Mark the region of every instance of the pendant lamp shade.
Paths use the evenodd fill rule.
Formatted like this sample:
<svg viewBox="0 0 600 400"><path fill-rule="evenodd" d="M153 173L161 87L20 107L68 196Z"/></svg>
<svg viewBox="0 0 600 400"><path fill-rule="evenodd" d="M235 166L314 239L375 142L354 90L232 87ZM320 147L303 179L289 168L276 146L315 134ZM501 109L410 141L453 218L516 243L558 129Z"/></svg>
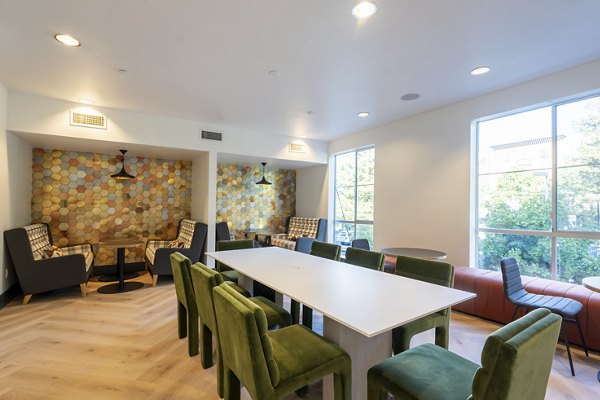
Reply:
<svg viewBox="0 0 600 400"><path fill-rule="evenodd" d="M128 173L125 169L125 155L127 151L128 150L121 149L120 151L122 154L122 165L121 170L117 173L110 175L110 177L116 179L120 180L131 179L135 179L135 177Z"/></svg>
<svg viewBox="0 0 600 400"><path fill-rule="evenodd" d="M262 162L263 171L263 175L261 180L255 183L258 185L271 185L271 182L267 181L265 177L265 168L267 163L266 162Z"/></svg>

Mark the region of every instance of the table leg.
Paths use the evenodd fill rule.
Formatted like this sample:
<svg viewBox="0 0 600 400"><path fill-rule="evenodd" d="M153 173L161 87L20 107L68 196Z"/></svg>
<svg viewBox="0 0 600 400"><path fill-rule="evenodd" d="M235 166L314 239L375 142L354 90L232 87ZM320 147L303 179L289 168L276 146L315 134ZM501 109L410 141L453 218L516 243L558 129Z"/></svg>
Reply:
<svg viewBox="0 0 600 400"><path fill-rule="evenodd" d="M125 249L123 248L118 248L117 251L117 260L118 280L118 284L119 290L123 290L124 288L124 267L125 253Z"/></svg>
<svg viewBox="0 0 600 400"><path fill-rule="evenodd" d="M248 291L252 296L253 294L253 279L244 275L240 274L238 274L238 284Z"/></svg>
<svg viewBox="0 0 600 400"><path fill-rule="evenodd" d="M112 294L117 293L126 292L138 289L144 286L143 282L125 282L125 276L124 272L125 262L125 248L117 248L117 271L118 283L103 286L97 289L97 293Z"/></svg>
<svg viewBox="0 0 600 400"><path fill-rule="evenodd" d="M370 367L390 357L392 350L392 336L391 331L385 332L374 337L369 338L325 316L323 317L323 326L324 336L340 345L350 356L352 361L352 399L367 399L367 372ZM323 381L323 399L330 400L334 398L333 387L333 375L327 375Z"/></svg>

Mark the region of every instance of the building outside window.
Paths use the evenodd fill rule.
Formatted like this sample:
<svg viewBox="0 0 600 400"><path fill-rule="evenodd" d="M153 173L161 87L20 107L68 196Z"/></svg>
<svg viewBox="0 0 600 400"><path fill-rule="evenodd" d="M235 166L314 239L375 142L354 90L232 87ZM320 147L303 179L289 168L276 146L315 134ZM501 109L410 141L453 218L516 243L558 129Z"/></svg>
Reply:
<svg viewBox="0 0 600 400"><path fill-rule="evenodd" d="M477 122L477 225L476 250L477 264L480 268L497 270L502 258L511 256L516 258L523 274L581 284L582 277L600 275L600 95L550 105L491 119L483 119Z"/></svg>
<svg viewBox="0 0 600 400"><path fill-rule="evenodd" d="M373 245L374 180L374 165L375 149L372 147L335 155L335 192L334 215L334 242L341 245L344 249L351 245L352 240L358 238L368 239L372 249Z"/></svg>

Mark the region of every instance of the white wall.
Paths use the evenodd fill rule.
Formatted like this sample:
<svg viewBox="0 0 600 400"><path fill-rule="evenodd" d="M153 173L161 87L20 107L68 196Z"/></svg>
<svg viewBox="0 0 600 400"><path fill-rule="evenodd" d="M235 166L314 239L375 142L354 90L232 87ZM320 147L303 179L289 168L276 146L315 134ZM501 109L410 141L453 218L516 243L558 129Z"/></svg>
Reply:
<svg viewBox="0 0 600 400"><path fill-rule="evenodd" d="M298 169L296 172L296 216L328 218L328 192L327 188L328 182L328 165L317 166Z"/></svg>
<svg viewBox="0 0 600 400"><path fill-rule="evenodd" d="M471 123L474 119L574 95L600 89L600 60L482 96L414 116L374 129L336 140L330 143L329 150L331 154L371 144L375 144L375 221L374 242L377 249L390 246L425 247L442 250L448 252L448 260L456 265L468 265L471 228L470 214L471 156Z"/></svg>
<svg viewBox="0 0 600 400"><path fill-rule="evenodd" d="M191 215L193 219L206 223L209 227L207 234L207 246L206 251L214 251L215 239L215 232L214 225L216 221L216 212L217 156L216 152L206 152L192 161L192 198ZM214 260L210 257L202 261L210 266L214 265Z"/></svg>
<svg viewBox="0 0 600 400"><path fill-rule="evenodd" d="M0 84L0 232L31 223L32 165L32 147L14 135L7 132L7 90ZM4 245L3 234L0 238L0 295L16 282L16 277L13 269L8 267L8 255ZM5 277L8 269L8 278Z"/></svg>

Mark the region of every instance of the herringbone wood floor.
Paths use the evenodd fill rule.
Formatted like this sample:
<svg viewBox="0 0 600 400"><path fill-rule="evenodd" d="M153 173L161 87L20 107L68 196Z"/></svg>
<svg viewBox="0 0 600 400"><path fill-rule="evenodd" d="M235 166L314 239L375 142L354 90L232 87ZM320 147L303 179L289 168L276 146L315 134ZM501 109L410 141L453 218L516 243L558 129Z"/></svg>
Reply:
<svg viewBox="0 0 600 400"><path fill-rule="evenodd" d="M22 306L17 298L0 312L0 399L77 399L92 400L179 399L217 399L215 384L215 367L203 370L198 357L188 358L186 341L177 339L175 296L172 282L163 281L153 288L148 274L136 279L146 283L145 287L137 291L114 295L98 294L95 289L104 283L90 282L86 299L79 296L79 286L43 295L34 296L29 305ZM558 345L546 399L600 399L600 384L594 376L600 367L600 357L596 352L588 360L579 350L575 350L576 377L570 377L564 346ZM498 325L454 312L451 334L451 350L478 362L482 345L487 334L497 329ZM315 383L310 389L307 399L321 399L320 383ZM414 344L432 340L432 334L424 334L414 338ZM241 398L248 399L247 392Z"/></svg>

